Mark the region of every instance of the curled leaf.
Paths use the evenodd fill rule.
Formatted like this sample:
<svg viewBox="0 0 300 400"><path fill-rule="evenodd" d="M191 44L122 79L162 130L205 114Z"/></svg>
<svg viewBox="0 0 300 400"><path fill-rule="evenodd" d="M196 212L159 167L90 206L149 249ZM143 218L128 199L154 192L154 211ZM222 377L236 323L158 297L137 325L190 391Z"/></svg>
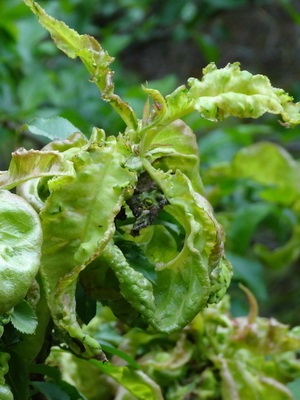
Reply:
<svg viewBox="0 0 300 400"><path fill-rule="evenodd" d="M141 237L131 238L127 235L126 239L135 243L141 247L146 256L155 267L154 284L150 281L144 271L137 270L124 255L117 245L109 244L103 251L100 258L114 271L120 283L120 290L125 299L140 313L145 321L159 331L169 332L183 328L202 309L207 305L208 301L218 301L223 296L230 281L231 273L231 267L219 270L223 255L222 238L222 231L212 214L210 206L204 198L193 190L191 183L186 176L177 170L175 175L156 170L149 164L145 164L148 172L162 190L169 204L163 209L183 231L183 243L179 244L179 250L173 237L168 234L166 228L159 225L150 226L141 231ZM219 278L224 275L228 276L225 280ZM219 273L218 278L214 274L215 270Z"/></svg>
<svg viewBox="0 0 300 400"><path fill-rule="evenodd" d="M70 182L59 176L47 182L48 190L48 196L40 213L44 234L41 269L49 305L54 321L60 329L69 335L71 339L69 344L86 357L91 357L100 352L100 346L95 340L84 335L77 321L75 293L79 273L94 259L101 253L115 232L114 219L120 210L128 187L134 184L136 178L134 173L121 166L125 163L125 156L122 142L117 142L116 138L111 137L104 141L97 141L93 135L89 145L77 150L70 159L76 172L76 178ZM82 343L82 348L77 346L78 343ZM68 149L66 153L69 158Z"/></svg>
<svg viewBox="0 0 300 400"><path fill-rule="evenodd" d="M68 161L63 159L61 155L56 151L47 151L49 152L34 150L30 150L28 151L22 148L13 153L10 165L8 171L2 172L0 174L0 187L4 189L10 189L32 179L42 177L42 176L46 177L58 175L73 177L74 175L74 170L71 163Z"/></svg>
<svg viewBox="0 0 300 400"><path fill-rule="evenodd" d="M253 75L247 71L240 70L239 63L228 64L225 68L218 69L214 63L210 63L203 71L204 74L201 80L190 78L188 82L190 87L189 96L195 100L195 109L205 118L214 121L221 120L229 116L234 116L242 118L257 118L265 113L280 114L285 122L292 126L300 123L300 103L292 103L293 98L281 89L274 88L267 77L263 75Z"/></svg>
<svg viewBox="0 0 300 400"><path fill-rule="evenodd" d="M120 99L114 92L113 75L113 71L110 70L109 66L113 59L101 46L95 38L89 35L81 35L74 30L70 28L63 22L49 16L37 2L30 0L23 0L24 2L38 18L41 25L48 30L57 47L69 57L73 59L79 57L92 77L91 79L99 88L102 92L102 98L111 104L124 120L129 127L133 128L137 128L137 122L135 114L129 105Z"/></svg>
<svg viewBox="0 0 300 400"><path fill-rule="evenodd" d="M0 279L1 283L0 290L0 315L6 312L19 303L24 298L34 279L39 269L40 265L42 238L42 234L41 225L38 216L31 206L22 198L5 190L0 190L0 210L1 214L0 225Z"/></svg>

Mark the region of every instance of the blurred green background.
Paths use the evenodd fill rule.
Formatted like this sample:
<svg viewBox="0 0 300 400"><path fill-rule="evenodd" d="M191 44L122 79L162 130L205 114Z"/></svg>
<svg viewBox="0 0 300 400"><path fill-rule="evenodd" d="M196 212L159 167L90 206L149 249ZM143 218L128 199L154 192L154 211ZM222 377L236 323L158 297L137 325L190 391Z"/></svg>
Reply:
<svg viewBox="0 0 300 400"><path fill-rule="evenodd" d="M87 33L96 37L104 48L116 59L114 63L116 92L133 107L140 116L146 99L140 84L147 82L167 95L191 76L201 78L202 70L212 60L221 68L229 62L239 61L243 69L267 75L275 87L282 87L300 101L300 4L298 0L190 0L109 0L49 0L39 2L51 15L65 22L80 33ZM202 172L207 191L207 195L227 233L227 250L235 269L234 279L230 289L233 299L233 314L243 314L247 307L237 287L237 282L242 282L250 288L258 299L262 315L275 317L286 324L299 325L300 287L299 257L300 251L300 218L299 201L288 201L295 179L292 164L300 156L300 128L286 130L273 116L266 116L257 121L229 119L219 125L202 120L195 114L186 120L194 130L198 138ZM124 128L123 123L109 106L101 101L98 89L88 82L89 77L81 63L70 60L56 49L46 32L20 0L0 0L0 169L5 170L8 166L11 152L18 147L39 148L44 144L43 139L34 138L22 127L36 117L49 117L59 115L68 119L88 136L93 126L101 127L109 134L116 134ZM239 178L228 175L225 170L238 158L237 169L250 163L257 172L249 179L240 174ZM256 147L255 159L249 161L245 148L266 142L282 146L288 153L276 152L277 147ZM284 193L264 195L265 188L276 185L279 165L285 166L279 182ZM267 182L263 179L267 161L277 164Z"/></svg>

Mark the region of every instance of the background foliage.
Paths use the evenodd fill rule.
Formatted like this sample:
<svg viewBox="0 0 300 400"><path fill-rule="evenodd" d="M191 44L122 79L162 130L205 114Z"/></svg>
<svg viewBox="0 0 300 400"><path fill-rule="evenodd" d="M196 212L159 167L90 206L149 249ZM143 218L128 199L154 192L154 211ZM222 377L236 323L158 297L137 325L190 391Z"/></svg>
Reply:
<svg viewBox="0 0 300 400"><path fill-rule="evenodd" d="M107 2L99 0L49 0L39 2L51 15L64 21L81 33L88 33L96 37L108 52L117 58L113 65L118 94L141 113L145 98L139 84L146 81L151 82L151 87L159 87L160 91L168 93L191 76L200 77L202 68L212 60L221 68L228 62L240 61L244 70L268 75L273 85L282 87L300 101L299 71L300 67L300 13L299 2L290 0L208 0L198 1L114 0ZM272 117L265 117L256 122L230 119L220 125L202 121L196 115L189 118L189 123L197 134L201 159L202 174L207 190L207 195L227 233L227 251L235 269L234 279L230 289L233 300L232 312L235 316L247 312L247 303L236 284L241 281L250 288L258 300L261 314L268 317L272 316L293 326L299 324L299 268L300 210L290 206L288 199L292 190L288 183L292 160L300 157L300 127L288 131ZM36 117L63 116L88 135L93 125L104 128L108 134L116 134L123 129L122 122L104 102L99 101L99 92L88 82L88 75L81 64L69 60L55 48L46 31L35 23L35 18L19 0L0 0L0 147L0 169L7 169L11 151L20 146L37 148L45 144L30 136L22 126ZM282 179L282 195L274 193L262 195L266 168L271 159L278 164L279 172L282 159L267 143L276 143L286 149L285 159L291 157L283 166L285 172L280 178L277 173L268 177L270 183ZM228 172L229 168L240 163L251 171L250 178L247 174L234 176ZM248 146L262 146L259 158L251 159Z"/></svg>

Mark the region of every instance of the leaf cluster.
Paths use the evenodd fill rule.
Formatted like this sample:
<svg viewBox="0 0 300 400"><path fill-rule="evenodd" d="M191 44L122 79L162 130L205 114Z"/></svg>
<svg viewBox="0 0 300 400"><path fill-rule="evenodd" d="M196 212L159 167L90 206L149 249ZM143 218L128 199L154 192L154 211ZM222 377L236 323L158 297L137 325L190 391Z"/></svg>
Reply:
<svg viewBox="0 0 300 400"><path fill-rule="evenodd" d="M180 399L186 396L201 396L208 399L263 398L271 391L274 398L291 400L292 394L285 385L299 377L299 365L295 353L299 347L299 328L292 329L273 320L258 317L256 301L248 291L250 310L248 317L233 318L229 312L229 299L225 294L231 281L232 267L225 253L225 237L222 222L228 234L226 249L230 259L237 265L236 280L242 280L255 290L261 279L245 273L245 265L254 268L257 263L249 261L250 252L274 268L281 269L298 258L298 222L299 208L299 164L280 146L268 143L257 143L237 151L232 158L220 164L210 166L208 158L202 181L196 136L182 118L196 113L198 119L216 122L231 116L242 118L257 118L266 113L279 115L285 127L293 127L300 123L300 105L284 90L273 87L267 77L243 71L237 62L219 70L213 62L205 68L201 79L191 78L165 97L156 89L147 86L142 88L146 99L141 116L115 92L114 72L110 65L113 60L94 37L79 33L48 14L33 0L23 0L50 33L55 45L72 59L80 58L105 102L122 118L125 129L117 135L106 135L103 129L94 128L89 138L65 118L37 119L27 126L33 134L46 136L51 141L40 150L19 149L14 152L8 170L0 173L1 225L1 360L0 388L8 398L22 399L42 393L49 398L92 398L93 385L86 386L79 383L82 368L93 372L103 384L102 398L110 393L120 399ZM251 240L261 221L280 214L291 218L292 235L279 237L284 243L275 254L259 243L252 247ZM103 314L108 307L118 319L119 335L114 317ZM237 208L232 200L241 186L242 194L237 203ZM70 376L70 364L77 371ZM106 353L114 355L108 363ZM103 332L109 335L103 343ZM238 222L249 219L246 225ZM265 175L260 173L263 164Z"/></svg>

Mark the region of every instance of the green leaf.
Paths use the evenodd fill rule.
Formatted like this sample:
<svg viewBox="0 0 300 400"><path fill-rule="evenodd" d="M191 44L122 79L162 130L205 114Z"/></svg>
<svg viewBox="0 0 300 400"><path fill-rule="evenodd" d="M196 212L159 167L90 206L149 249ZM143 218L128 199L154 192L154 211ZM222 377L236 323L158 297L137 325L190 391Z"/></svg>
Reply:
<svg viewBox="0 0 300 400"><path fill-rule="evenodd" d="M274 88L267 77L262 75L253 75L247 71L241 71L238 63L229 64L224 68L218 69L214 63L210 63L203 71L203 78L199 80L191 77L188 82L190 87L189 95L191 99L195 100L195 109L205 118L214 121L221 120L229 116L235 116L241 118L257 118L265 113L280 114L287 125L292 126L300 123L300 103L292 103L293 98L281 89Z"/></svg>
<svg viewBox="0 0 300 400"><path fill-rule="evenodd" d="M140 369L140 367L135 361L132 357L125 352L111 345L110 343L106 344L102 341L101 342L101 346L104 352L106 353L115 355L127 362L129 366L135 369Z"/></svg>
<svg viewBox="0 0 300 400"><path fill-rule="evenodd" d="M52 140L63 139L67 138L74 133L81 131L70 123L67 119L58 116L47 119L41 118L36 118L26 125L27 129L33 134L43 136L48 138Z"/></svg>
<svg viewBox="0 0 300 400"><path fill-rule="evenodd" d="M0 290L0 315L8 311L22 301L33 282L35 277L39 270L41 253L42 239L42 234L41 225L38 216L31 206L22 198L5 190L0 190L0 211L1 215L0 224L0 279L1 283Z"/></svg>
<svg viewBox="0 0 300 400"><path fill-rule="evenodd" d="M61 374L58 368L47 366L49 365L34 365L30 367L30 372L51 378L49 382L42 382L32 381L31 385L41 393L51 400L60 398L64 399L73 400L86 400L86 397L79 392L76 387L65 381L61 379ZM48 383L44 386L43 383ZM39 384L42 383L42 385Z"/></svg>
<svg viewBox="0 0 300 400"><path fill-rule="evenodd" d="M33 308L32 307L27 301L24 300L14 307L14 310L11 316L11 321L14 327L19 331L26 334L33 334L35 331L38 323L36 315Z"/></svg>
<svg viewBox="0 0 300 400"><path fill-rule="evenodd" d="M74 400L84 399L84 400L108 398L115 392L114 387L115 383L111 381L109 377L103 373L96 367L86 361L85 359L77 357L73 354L56 347L52 347L51 352L48 359L49 363L54 364L60 372L64 380L50 379L50 382L56 383L64 392L68 393L73 400L73 392L74 394Z"/></svg>
<svg viewBox="0 0 300 400"><path fill-rule="evenodd" d="M30 150L28 151L22 148L14 152L10 163L8 171L0 172L0 187L4 189L10 189L32 179L42 177L50 177L56 175L70 177L74 177L75 173L72 165L69 161L64 159L57 151L48 151Z"/></svg>
<svg viewBox="0 0 300 400"><path fill-rule="evenodd" d="M163 346L154 348L154 349L143 356L139 359L139 363L144 371L150 376L154 378L161 387L171 386L175 379L178 380L183 377L186 371L186 365L191 361L194 348L191 342L187 340L185 335L181 334L174 347L170 349L164 349Z"/></svg>
<svg viewBox="0 0 300 400"><path fill-rule="evenodd" d="M43 286L41 283L40 275L39 273L36 277L35 285L32 285L29 292L27 292L26 298L29 303L30 299L30 292L34 287L39 286L39 293L35 295L38 297L37 303L35 302L29 304L34 304L34 311L36 315L37 319L37 326L34 334L23 334L19 333L19 341L12 346L11 347L12 352L21 359L29 365L33 365L33 360L35 360L37 356L40 352L43 347L44 341L49 327L50 315Z"/></svg>
<svg viewBox="0 0 300 400"><path fill-rule="evenodd" d="M110 376L120 384L123 386L139 400L163 400L162 394L160 388L154 381L141 371L139 369L138 371L126 366L115 366L108 362L102 363L96 360L89 360L89 364L90 363L95 366L104 373Z"/></svg>
<svg viewBox="0 0 300 400"><path fill-rule="evenodd" d="M121 250L127 260L130 264L133 269L140 272L150 281L154 284L156 283L157 275L154 268L153 264L149 260L143 252L141 248L131 241L120 241L115 243Z"/></svg>
<svg viewBox="0 0 300 400"><path fill-rule="evenodd" d="M262 203L259 203L244 205L241 209L235 210L230 226L227 233L228 242L228 246L230 250L238 254L242 255L246 254L247 251L254 232L258 225L273 209L272 205L260 202Z"/></svg>
<svg viewBox="0 0 300 400"><path fill-rule="evenodd" d="M46 398L48 400L72 400L70 396L65 392L57 385L53 383L47 382L32 381L31 384L38 392L43 394Z"/></svg>
<svg viewBox="0 0 300 400"><path fill-rule="evenodd" d="M105 84L104 80L108 70L108 66L113 60L106 51L104 51L96 40L92 36L78 34L75 30L71 29L64 23L50 16L41 8L37 2L30 0L24 0L24 2L38 18L41 25L49 31L57 47L65 53L68 57L73 58L80 57L90 73L94 76L97 71L103 69L101 78L102 84L105 88Z"/></svg>
<svg viewBox="0 0 300 400"><path fill-rule="evenodd" d="M113 73L109 68L109 64L114 60L100 45L94 37L87 35L80 35L75 30L71 29L64 23L55 19L47 14L35 1L29 0L23 0L24 2L38 18L41 25L49 31L57 47L65 53L69 57L73 59L79 57L92 77L92 81L97 85L102 92L102 97L105 101L109 102L125 121L128 127L136 129L137 123L135 114L129 105L121 100L114 92Z"/></svg>
<svg viewBox="0 0 300 400"><path fill-rule="evenodd" d="M14 400L10 387L7 385L6 380L6 376L9 370L9 366L8 363L10 359L11 358L9 353L1 351L3 350L1 348L0 355L0 398L6 400Z"/></svg>
<svg viewBox="0 0 300 400"><path fill-rule="evenodd" d="M128 151L122 142L113 137L104 140L102 132L95 132L90 141L89 145L70 153L66 150L66 156L70 158L76 172L76 178L70 182L59 176L47 182L48 196L40 213L44 235L41 268L49 306L55 323L65 333L69 344L74 350L82 355L89 357L101 354L100 346L98 342L83 333L77 321L75 296L78 277L88 264L98 257L114 234L115 229L114 220L119 212L127 192L134 184L136 180L136 174L123 167L125 163ZM78 343L83 343L81 349Z"/></svg>
<svg viewBox="0 0 300 400"><path fill-rule="evenodd" d="M300 254L299 242L300 240L300 225L295 223L292 234L288 241L282 246L280 246L273 250L268 249L267 247L261 244L256 244L254 248L255 253L272 269L281 269L285 268L290 265L297 260Z"/></svg>
<svg viewBox="0 0 300 400"><path fill-rule="evenodd" d="M233 359L227 359L229 360L221 359L221 366L222 390L222 397L224 400L228 400L244 398L250 399L254 398L263 399L270 395L272 399L281 400L292 400L293 398L291 393L286 386L285 386L271 377L259 376L259 374L252 373L251 368L247 368L247 364L243 360Z"/></svg>
<svg viewBox="0 0 300 400"><path fill-rule="evenodd" d="M146 227L142 236L131 240L140 245L151 262L155 266L156 278L154 283L147 279L145 275L131 265L117 246L107 245L100 257L114 271L120 283L121 293L125 298L143 317L150 324L157 330L169 332L183 328L202 309L210 302L219 301L223 296L228 286L231 275L231 267L223 257L222 231L212 214L210 206L204 198L193 190L192 185L188 178L178 170L173 174L154 169L150 164L146 164L148 172L162 190L169 203L164 209L185 230L185 238L181 248L177 249L176 240L170 241L166 230L157 225ZM166 247L167 239L171 245ZM130 240L129 235L125 236L126 240Z"/></svg>
<svg viewBox="0 0 300 400"><path fill-rule="evenodd" d="M181 86L164 98L158 90L148 88L144 88L144 90L153 100L152 110L145 111L149 106L149 99L145 106L144 115L138 130L137 136L141 141L141 145L142 153L148 150L147 142L148 140L152 141L156 134L167 127L175 121L194 111L194 100L190 98L188 89L184 86Z"/></svg>
<svg viewBox="0 0 300 400"><path fill-rule="evenodd" d="M83 323L87 325L90 321L96 314L96 308L97 306L96 301L87 296L87 293L85 292L80 284L77 285L76 294L76 311L80 319Z"/></svg>
<svg viewBox="0 0 300 400"><path fill-rule="evenodd" d="M287 385L289 389L290 389L293 394L294 398L294 400L300 400L300 378L292 382Z"/></svg>
<svg viewBox="0 0 300 400"><path fill-rule="evenodd" d="M71 384L63 380L61 380L56 382L57 386L58 386L68 395L70 400L89 400L85 396L81 394L79 390L77 390L77 388Z"/></svg>
<svg viewBox="0 0 300 400"><path fill-rule="evenodd" d="M26 361L22 358L18 357L12 352L9 362L9 369L8 373L6 377L7 378L7 382L12 391L14 400L22 400L25 398L29 398L29 385L28 370Z"/></svg>
<svg viewBox="0 0 300 400"><path fill-rule="evenodd" d="M158 168L165 170L171 169L175 171L180 165L180 170L190 179L196 191L203 192L203 186L199 172L200 166L200 162L198 152L198 148L195 135L189 127L181 120L177 120L163 129L151 130L145 132L140 143L140 152L141 156L145 157Z"/></svg>
<svg viewBox="0 0 300 400"><path fill-rule="evenodd" d="M263 274L263 265L258 261L249 257L241 256L237 254L230 252L225 252L228 258L234 267L234 272L233 279L239 282L242 282L248 286L255 295L258 298L262 301L267 299L267 292Z"/></svg>
<svg viewBox="0 0 300 400"><path fill-rule="evenodd" d="M178 119L196 110L200 113L201 117L213 121L218 121L231 116L242 118L257 118L266 113L280 114L286 126L294 126L300 123L300 103L293 103L293 98L281 89L274 88L267 77L263 75L253 75L249 72L241 70L238 63L229 64L224 68L217 69L215 63L210 63L203 71L203 76L201 80L194 78L188 80L189 89L184 86L179 87L171 94L163 98L159 91L148 88L144 90L154 99L152 109L147 118L143 120L140 136L143 137L144 132L154 132L163 128Z"/></svg>
<svg viewBox="0 0 300 400"><path fill-rule="evenodd" d="M261 193L261 197L267 201L276 202L286 205L290 205L299 197L300 191L300 183L298 178L300 173L300 164L292 158L288 152L280 146L273 143L261 142L247 147L240 150L233 159L231 167L232 175L237 178L246 178L254 180L259 183L264 185L265 189Z"/></svg>
<svg viewBox="0 0 300 400"><path fill-rule="evenodd" d="M43 364L42 364L33 363L29 365L29 369L30 373L41 375L44 375L50 378L55 381L57 381L61 379L61 373L58 368Z"/></svg>

